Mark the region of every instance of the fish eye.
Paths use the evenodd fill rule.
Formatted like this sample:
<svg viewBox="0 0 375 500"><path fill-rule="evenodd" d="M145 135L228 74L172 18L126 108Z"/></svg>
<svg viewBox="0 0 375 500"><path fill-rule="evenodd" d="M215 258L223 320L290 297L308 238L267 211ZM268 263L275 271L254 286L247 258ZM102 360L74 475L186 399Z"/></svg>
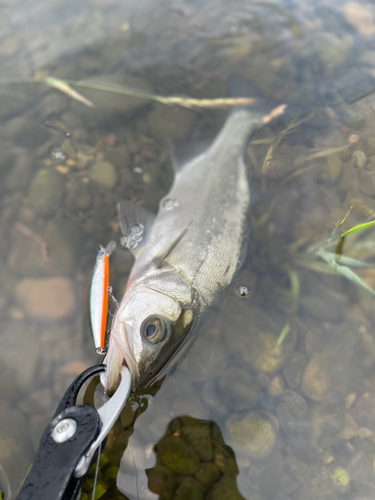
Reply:
<svg viewBox="0 0 375 500"><path fill-rule="evenodd" d="M148 341L154 344L161 342L164 338L167 332L167 327L165 321L160 318L155 317L146 319L142 325L141 330L143 337Z"/></svg>

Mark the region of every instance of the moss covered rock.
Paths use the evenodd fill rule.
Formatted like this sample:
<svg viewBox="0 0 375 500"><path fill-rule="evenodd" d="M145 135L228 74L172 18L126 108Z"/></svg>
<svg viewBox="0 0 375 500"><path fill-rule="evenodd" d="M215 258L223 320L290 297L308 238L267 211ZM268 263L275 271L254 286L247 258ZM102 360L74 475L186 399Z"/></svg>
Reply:
<svg viewBox="0 0 375 500"><path fill-rule="evenodd" d="M180 475L193 475L198 471L200 464L199 455L192 446L186 443L178 437L174 436L170 436L162 440L157 446L157 453L162 463L172 471Z"/></svg>

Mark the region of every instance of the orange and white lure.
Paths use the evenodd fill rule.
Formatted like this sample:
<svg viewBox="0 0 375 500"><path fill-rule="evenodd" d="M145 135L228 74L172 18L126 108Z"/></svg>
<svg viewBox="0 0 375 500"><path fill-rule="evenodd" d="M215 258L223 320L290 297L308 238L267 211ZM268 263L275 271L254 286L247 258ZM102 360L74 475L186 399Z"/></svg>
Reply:
<svg viewBox="0 0 375 500"><path fill-rule="evenodd" d="M106 354L105 343L108 308L109 265L109 257L117 245L114 241L111 241L106 248L100 247L97 257L92 279L90 293L90 314L93 336L96 350L98 354Z"/></svg>

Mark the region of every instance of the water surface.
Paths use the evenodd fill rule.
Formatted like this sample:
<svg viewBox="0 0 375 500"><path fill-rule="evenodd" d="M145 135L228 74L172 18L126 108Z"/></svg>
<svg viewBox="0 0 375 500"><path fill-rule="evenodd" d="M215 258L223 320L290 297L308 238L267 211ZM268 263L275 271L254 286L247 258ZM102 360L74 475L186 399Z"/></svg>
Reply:
<svg viewBox="0 0 375 500"><path fill-rule="evenodd" d="M224 97L229 76L240 75L262 92L265 98L289 104L287 114L256 134L246 155L253 188L252 234L247 261L226 301L202 331L187 357L159 387L134 395L110 436L101 465L100 486L103 500L126 498L199 499L240 498L266 500L371 499L375 494L375 379L374 296L335 271L318 255L341 219L351 210L339 232L375 218L375 107L372 95L375 85L375 7L373 2L297 1L244 2L239 0L89 1L60 1L1 2L0 79L48 74L63 79L96 81L170 95L190 95L197 98ZM115 203L124 197L155 210L174 180L169 155L173 141L213 136L225 120L226 110L185 110L93 90L77 89L95 104L93 109L42 83L0 84L0 310L1 314L0 395L0 461L15 494L32 461L41 435L67 385L86 367L97 362L87 318L87 297L97 246L120 238ZM347 236L342 255L374 264L374 229ZM111 258L111 283L118 299L122 297L132 263L132 255L118 248ZM174 445L182 456L191 455L190 469L184 459L179 470L167 457ZM374 272L371 268L353 269L370 287L375 288ZM248 286L250 293L241 298L240 286Z"/></svg>

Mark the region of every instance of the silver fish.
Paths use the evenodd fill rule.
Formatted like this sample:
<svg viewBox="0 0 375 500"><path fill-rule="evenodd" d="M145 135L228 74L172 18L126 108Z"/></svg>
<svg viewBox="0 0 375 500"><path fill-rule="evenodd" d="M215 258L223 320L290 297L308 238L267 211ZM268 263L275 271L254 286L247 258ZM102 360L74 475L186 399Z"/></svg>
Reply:
<svg viewBox="0 0 375 500"><path fill-rule="evenodd" d="M123 299L113 321L108 351L105 362L109 368L101 379L107 390L112 391L116 388L122 363L126 364L131 372L134 388L144 386L161 377L181 358L193 341L199 329L224 299L230 288L245 257L249 232L250 189L247 169L243 159L250 136L255 129L262 125L262 113L242 108L231 111L219 134L205 152L177 166L173 185L166 197L161 200L156 218L145 209L128 201L118 203L121 227L124 236L121 243L134 251L136 258Z"/></svg>

